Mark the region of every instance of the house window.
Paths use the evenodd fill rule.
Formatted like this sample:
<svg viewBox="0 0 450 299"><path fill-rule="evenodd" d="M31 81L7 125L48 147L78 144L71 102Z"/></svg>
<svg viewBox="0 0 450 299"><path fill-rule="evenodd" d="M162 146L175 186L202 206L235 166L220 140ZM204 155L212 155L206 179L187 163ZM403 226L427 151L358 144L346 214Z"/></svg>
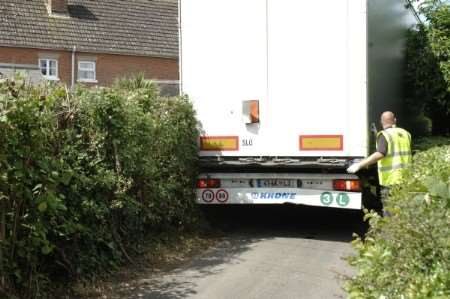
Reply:
<svg viewBox="0 0 450 299"><path fill-rule="evenodd" d="M78 81L83 82L97 82L96 79L96 62L94 61L79 61L78 64Z"/></svg>
<svg viewBox="0 0 450 299"><path fill-rule="evenodd" d="M39 59L39 65L41 73L43 77L49 80L58 80L58 61L55 59Z"/></svg>

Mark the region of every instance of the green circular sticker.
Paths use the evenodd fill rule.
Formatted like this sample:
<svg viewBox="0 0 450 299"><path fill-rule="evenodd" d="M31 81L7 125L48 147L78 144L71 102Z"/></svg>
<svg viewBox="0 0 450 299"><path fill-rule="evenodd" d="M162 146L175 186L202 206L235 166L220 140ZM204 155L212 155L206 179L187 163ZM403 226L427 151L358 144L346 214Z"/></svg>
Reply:
<svg viewBox="0 0 450 299"><path fill-rule="evenodd" d="M339 206L344 207L348 205L350 201L348 194L344 193L339 193L337 197L336 201Z"/></svg>
<svg viewBox="0 0 450 299"><path fill-rule="evenodd" d="M331 205L333 201L333 197L332 193L328 192L321 193L320 200L322 204L327 206Z"/></svg>

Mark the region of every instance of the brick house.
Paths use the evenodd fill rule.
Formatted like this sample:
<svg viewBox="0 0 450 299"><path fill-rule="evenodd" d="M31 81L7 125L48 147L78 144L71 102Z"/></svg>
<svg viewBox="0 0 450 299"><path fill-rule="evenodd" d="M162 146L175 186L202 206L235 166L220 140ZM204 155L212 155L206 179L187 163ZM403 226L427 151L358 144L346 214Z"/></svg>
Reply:
<svg viewBox="0 0 450 299"><path fill-rule="evenodd" d="M30 79L35 82L43 79L60 81L70 86L81 84L106 86L111 84L116 78L132 76L142 72L146 78L154 80L160 84L166 93L176 93L178 89L178 13L177 0L12 0L0 0L0 73L7 77L18 71L27 73Z"/></svg>

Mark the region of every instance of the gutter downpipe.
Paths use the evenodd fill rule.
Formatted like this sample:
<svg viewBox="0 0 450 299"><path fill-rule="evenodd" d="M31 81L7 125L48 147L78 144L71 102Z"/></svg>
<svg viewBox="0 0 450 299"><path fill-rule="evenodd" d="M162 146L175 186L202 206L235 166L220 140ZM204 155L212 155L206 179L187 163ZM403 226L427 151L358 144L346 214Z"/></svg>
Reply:
<svg viewBox="0 0 450 299"><path fill-rule="evenodd" d="M75 84L75 60L76 46L73 46L72 53L72 71L71 84L71 88L73 88Z"/></svg>
<svg viewBox="0 0 450 299"><path fill-rule="evenodd" d="M183 84L182 80L183 76L182 61L182 21L181 14L182 12L181 7L182 3L181 0L178 0L178 22L179 50L178 60L179 76L179 95L183 95Z"/></svg>

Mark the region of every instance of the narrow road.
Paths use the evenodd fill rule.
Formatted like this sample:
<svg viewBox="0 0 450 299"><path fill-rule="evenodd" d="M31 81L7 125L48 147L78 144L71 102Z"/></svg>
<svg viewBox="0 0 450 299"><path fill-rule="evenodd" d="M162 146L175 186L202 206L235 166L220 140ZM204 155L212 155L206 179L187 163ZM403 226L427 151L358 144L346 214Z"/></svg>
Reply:
<svg viewBox="0 0 450 299"><path fill-rule="evenodd" d="M138 286L130 298L159 298L163 299L192 298L216 299L225 298L311 298L346 298L342 289L343 277L352 275L352 271L343 258L352 254L351 245L352 233L358 229L361 217L360 213L330 209L314 209L294 206L279 208L270 207L256 210L241 208L223 211L219 209L208 212L216 225L220 225L227 230L227 235L219 245L201 254L185 265L139 281Z"/></svg>

